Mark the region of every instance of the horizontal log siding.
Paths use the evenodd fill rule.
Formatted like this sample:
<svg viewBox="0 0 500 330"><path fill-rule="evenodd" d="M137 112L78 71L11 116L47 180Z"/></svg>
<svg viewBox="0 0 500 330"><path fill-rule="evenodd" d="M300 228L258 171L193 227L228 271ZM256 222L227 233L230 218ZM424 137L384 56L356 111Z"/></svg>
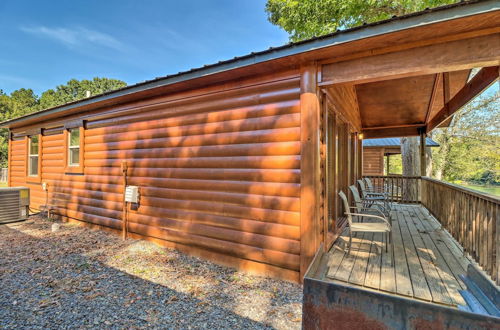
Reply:
<svg viewBox="0 0 500 330"><path fill-rule="evenodd" d="M378 176L384 176L384 156L382 148L363 148L363 163L362 161L363 169L363 176L371 176L373 175Z"/></svg>
<svg viewBox="0 0 500 330"><path fill-rule="evenodd" d="M49 183L49 200L61 216L115 229L121 230L123 189L120 165L122 161L128 161L128 184L140 186L140 207L129 211L129 231L142 236L237 258L267 265L277 274L283 272L283 277L298 280L300 245L300 121L299 80L297 75L293 74L256 86L243 86L230 91L221 91L221 98L215 92L209 96L196 96L175 102L175 106L159 107L157 100L151 100L154 110L148 103L134 112L112 118L89 120L85 132L85 175L63 175L63 148L62 133L43 137L42 180ZM12 168L17 181L24 177L24 165L23 152L12 152L12 161L22 161ZM34 196L35 207L43 201L43 192Z"/></svg>
<svg viewBox="0 0 500 330"><path fill-rule="evenodd" d="M40 206L45 204L45 193L41 188L41 184L39 183L30 182L27 178L27 138L23 137L21 138L17 138L11 141L10 160L10 168L8 174L10 178L10 187L22 186L30 188L30 197L31 207L38 209Z"/></svg>

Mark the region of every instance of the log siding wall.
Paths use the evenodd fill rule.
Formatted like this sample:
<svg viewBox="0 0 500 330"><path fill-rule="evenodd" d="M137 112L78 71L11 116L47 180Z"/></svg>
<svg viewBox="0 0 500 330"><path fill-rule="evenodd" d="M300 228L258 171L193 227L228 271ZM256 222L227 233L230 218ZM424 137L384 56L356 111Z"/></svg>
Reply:
<svg viewBox="0 0 500 330"><path fill-rule="evenodd" d="M374 175L384 175L384 148L368 148L364 147L363 150L363 175L367 176Z"/></svg>
<svg viewBox="0 0 500 330"><path fill-rule="evenodd" d="M84 175L64 174L64 145L62 129L47 129L42 139L42 181L49 184L49 204L57 208L56 213L67 219L74 219L117 230L121 230L123 187L120 166L124 160L128 166L128 184L140 186L140 203L137 209L128 211L129 231L142 237L169 242L174 246L199 255L230 260L229 264L266 273L295 281L299 281L300 253L300 177L301 151L300 81L298 72L286 72L265 83L239 86L229 91L226 84L208 96L196 95L177 101L174 108L155 106L154 111L138 111L103 119L96 114L95 119L87 118L84 134ZM26 137L11 140L11 186L30 186L32 207L37 208L45 204L45 192L41 190L41 184L26 183ZM157 98L143 104L144 108L157 103Z"/></svg>

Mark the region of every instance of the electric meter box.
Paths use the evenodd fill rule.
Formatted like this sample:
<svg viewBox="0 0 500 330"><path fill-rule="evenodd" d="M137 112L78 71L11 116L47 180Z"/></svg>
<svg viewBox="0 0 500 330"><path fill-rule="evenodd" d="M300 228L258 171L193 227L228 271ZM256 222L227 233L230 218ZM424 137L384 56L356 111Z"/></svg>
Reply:
<svg viewBox="0 0 500 330"><path fill-rule="evenodd" d="M139 187L137 186L126 186L125 193L125 202L136 203L138 203L139 199Z"/></svg>

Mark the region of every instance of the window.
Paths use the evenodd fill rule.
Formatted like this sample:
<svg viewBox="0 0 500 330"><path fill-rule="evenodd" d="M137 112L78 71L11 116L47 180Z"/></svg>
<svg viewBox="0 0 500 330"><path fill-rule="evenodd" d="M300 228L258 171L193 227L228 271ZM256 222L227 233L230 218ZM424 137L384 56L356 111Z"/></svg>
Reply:
<svg viewBox="0 0 500 330"><path fill-rule="evenodd" d="M41 130L37 130L36 134L32 131L28 133L25 137L25 147L26 152L25 165L26 181L32 183L39 183L41 180L41 174L42 170L41 166L42 154L42 139Z"/></svg>
<svg viewBox="0 0 500 330"><path fill-rule="evenodd" d="M37 135L29 137L28 158L28 176L35 177L39 175L39 136Z"/></svg>
<svg viewBox="0 0 500 330"><path fill-rule="evenodd" d="M68 133L68 165L71 166L79 166L80 164L80 131L79 127L74 129L70 129Z"/></svg>
<svg viewBox="0 0 500 330"><path fill-rule="evenodd" d="M64 161L65 167L64 172L70 174L83 174L84 157L84 129L83 120L78 122L72 122L65 125L64 134Z"/></svg>

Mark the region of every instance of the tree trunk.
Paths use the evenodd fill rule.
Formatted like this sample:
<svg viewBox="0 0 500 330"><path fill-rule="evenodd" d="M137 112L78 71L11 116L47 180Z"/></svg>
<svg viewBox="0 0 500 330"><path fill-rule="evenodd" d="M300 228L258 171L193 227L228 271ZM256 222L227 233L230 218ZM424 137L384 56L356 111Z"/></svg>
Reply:
<svg viewBox="0 0 500 330"><path fill-rule="evenodd" d="M419 176L420 169L419 148L419 137L405 137L401 139L402 170L403 176ZM417 188L415 184L416 180L403 180L403 184L401 188L401 195L403 200L416 200L417 196Z"/></svg>
<svg viewBox="0 0 500 330"><path fill-rule="evenodd" d="M426 156L426 165L425 174L428 178L429 177L432 175L433 166L432 161L432 151L430 147L427 147L425 152Z"/></svg>

